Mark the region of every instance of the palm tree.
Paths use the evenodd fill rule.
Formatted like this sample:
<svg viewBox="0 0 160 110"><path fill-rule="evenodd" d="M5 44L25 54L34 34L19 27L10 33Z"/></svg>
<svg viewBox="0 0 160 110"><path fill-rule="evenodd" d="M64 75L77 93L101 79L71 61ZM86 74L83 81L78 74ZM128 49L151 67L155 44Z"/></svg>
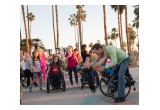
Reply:
<svg viewBox="0 0 160 110"><path fill-rule="evenodd" d="M20 43L22 40L21 29L20 30Z"/></svg>
<svg viewBox="0 0 160 110"><path fill-rule="evenodd" d="M30 38L28 39L31 39L31 24L33 20L34 22L35 18L35 14L34 16L32 12L30 12L27 16L30 24L28 25L30 25L29 30L30 37L29 35Z"/></svg>
<svg viewBox="0 0 160 110"><path fill-rule="evenodd" d="M134 20L132 21L133 23L133 25L131 25L137 29L137 34L138 44L139 46L139 38L138 34L139 24L139 5L135 5L137 6L132 6L135 7L134 12L134 13L136 16ZM139 49L138 48L138 50L139 50Z"/></svg>
<svg viewBox="0 0 160 110"><path fill-rule="evenodd" d="M111 8L115 10L115 12L118 11L118 22L119 32L120 44L122 50L123 48L123 44L122 46L123 41L122 28L122 14L125 7L125 5L111 5Z"/></svg>
<svg viewBox="0 0 160 110"><path fill-rule="evenodd" d="M29 41L30 43L31 37L30 39L30 34L29 29L30 31L29 24L29 17L27 16L28 26L28 31ZM28 16L29 15L28 8L28 4L27 6L27 14Z"/></svg>
<svg viewBox="0 0 160 110"><path fill-rule="evenodd" d="M91 48L92 48L93 44L92 42L87 46Z"/></svg>
<svg viewBox="0 0 160 110"><path fill-rule="evenodd" d="M103 9L104 19L104 27L105 37L106 45L108 45L108 36L107 31L106 18L106 9L105 5L103 5Z"/></svg>
<svg viewBox="0 0 160 110"><path fill-rule="evenodd" d="M139 5L132 6L136 9L134 9L134 13L136 16L138 20L139 18Z"/></svg>
<svg viewBox="0 0 160 110"><path fill-rule="evenodd" d="M76 14L72 14L71 13L70 18L67 19L70 21L70 25L73 26L74 26L75 36L75 41L77 44L76 33L77 20Z"/></svg>
<svg viewBox="0 0 160 110"><path fill-rule="evenodd" d="M116 40L118 36L119 36L118 31L116 28L112 28L111 34L110 37L115 43L116 47L117 45Z"/></svg>
<svg viewBox="0 0 160 110"><path fill-rule="evenodd" d="M43 43L40 39L36 38L32 39L31 40L31 44L30 42L29 47L33 48L35 45L39 46L40 48L45 50L45 47ZM26 40L24 39L23 38L20 44L20 49L24 50L25 52L26 50L26 45L25 47L26 43Z"/></svg>
<svg viewBox="0 0 160 110"><path fill-rule="evenodd" d="M86 15L87 17L86 11L82 10L84 9L82 7L81 14L81 22L82 34L82 44L83 42L83 21L86 22Z"/></svg>
<svg viewBox="0 0 160 110"><path fill-rule="evenodd" d="M78 20L77 18L78 22L79 32L80 43L80 47L83 43L83 36L82 32L83 28L82 29L83 25L82 27L82 21L85 21L86 17L86 11L83 10L84 5L77 5L76 8L78 9L77 16Z"/></svg>
<svg viewBox="0 0 160 110"><path fill-rule="evenodd" d="M59 47L59 31L58 18L58 9L57 5L55 5L56 13L56 22L57 34L57 47Z"/></svg>
<svg viewBox="0 0 160 110"><path fill-rule="evenodd" d="M25 16L24 5L22 5L22 11L24 23L25 32L26 38L26 42L27 52L29 52L29 47L28 38L28 34L26 22Z"/></svg>
<svg viewBox="0 0 160 110"><path fill-rule="evenodd" d="M55 32L54 19L54 8L52 4L52 15L53 23L53 27L54 39L54 48L56 48L56 39Z"/></svg>
<svg viewBox="0 0 160 110"><path fill-rule="evenodd" d="M97 40L97 44L101 44L101 41L99 40Z"/></svg>
<svg viewBox="0 0 160 110"><path fill-rule="evenodd" d="M125 5L125 20L126 24L125 22L126 28L126 34L127 44L127 48L129 55L130 53L130 46L128 45L130 45L128 33L128 16L127 5Z"/></svg>
<svg viewBox="0 0 160 110"><path fill-rule="evenodd" d="M133 51L133 47L135 42L136 34L136 33L130 25L129 24L128 31L129 40L131 43L130 42L131 49L131 53Z"/></svg>

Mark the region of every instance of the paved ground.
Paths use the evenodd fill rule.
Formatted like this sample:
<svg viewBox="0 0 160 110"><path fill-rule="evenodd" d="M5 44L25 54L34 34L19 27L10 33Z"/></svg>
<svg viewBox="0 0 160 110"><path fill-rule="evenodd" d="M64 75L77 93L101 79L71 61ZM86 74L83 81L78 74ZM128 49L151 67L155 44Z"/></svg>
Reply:
<svg viewBox="0 0 160 110"><path fill-rule="evenodd" d="M104 96L100 91L99 88L97 88L96 93L92 93L88 87L87 86L82 90L78 87L71 88L71 86L68 77L65 77L66 85L66 90L64 93L61 89L59 90L52 90L48 95L45 91L44 93L37 91L40 89L37 87L33 87L33 89L31 93L30 94L29 89L27 89L23 88L22 105L111 105L115 104L112 102L114 101L112 98ZM121 103L121 104L134 105L139 105L139 68L137 67L133 67L135 68L130 68L130 72L135 80L136 80L136 91L133 91L133 89L131 89L131 92L127 98L125 103ZM43 88L46 88L46 84L44 81L43 86Z"/></svg>

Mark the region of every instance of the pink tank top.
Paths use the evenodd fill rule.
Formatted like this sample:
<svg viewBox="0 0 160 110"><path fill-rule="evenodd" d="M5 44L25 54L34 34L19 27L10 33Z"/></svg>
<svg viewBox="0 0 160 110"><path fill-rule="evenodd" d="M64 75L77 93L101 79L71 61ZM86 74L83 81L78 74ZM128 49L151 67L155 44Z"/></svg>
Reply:
<svg viewBox="0 0 160 110"><path fill-rule="evenodd" d="M40 58L41 67L46 67L46 57L44 53L43 53L41 57Z"/></svg>

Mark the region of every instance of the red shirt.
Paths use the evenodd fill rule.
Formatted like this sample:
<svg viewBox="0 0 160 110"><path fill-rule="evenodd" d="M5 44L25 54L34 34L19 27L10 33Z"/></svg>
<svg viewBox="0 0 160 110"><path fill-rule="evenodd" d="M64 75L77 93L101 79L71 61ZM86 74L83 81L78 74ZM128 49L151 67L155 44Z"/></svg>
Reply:
<svg viewBox="0 0 160 110"><path fill-rule="evenodd" d="M76 67L77 63L76 65L76 54L74 53L72 53L71 57L68 58L68 62L67 66L68 68L75 67ZM68 57L69 56L68 52L65 56L66 57Z"/></svg>
<svg viewBox="0 0 160 110"><path fill-rule="evenodd" d="M50 64L50 69L51 67L50 73L53 74L60 73L61 72L59 67L56 65L54 65Z"/></svg>

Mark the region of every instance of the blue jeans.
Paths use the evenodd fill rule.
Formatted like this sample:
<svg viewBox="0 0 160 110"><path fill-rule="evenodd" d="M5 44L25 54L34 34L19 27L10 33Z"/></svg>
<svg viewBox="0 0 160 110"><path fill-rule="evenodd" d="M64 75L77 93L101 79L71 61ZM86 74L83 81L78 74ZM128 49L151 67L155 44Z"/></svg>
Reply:
<svg viewBox="0 0 160 110"><path fill-rule="evenodd" d="M129 57L125 59L118 65L118 63L114 68L115 71L118 67L119 68L118 75L118 98L122 98L125 97L125 74L129 64L129 60L130 58Z"/></svg>
<svg viewBox="0 0 160 110"><path fill-rule="evenodd" d="M82 76L82 83L87 82L87 73L83 73Z"/></svg>
<svg viewBox="0 0 160 110"><path fill-rule="evenodd" d="M93 69L91 72L90 70L90 74L92 82L93 84L94 82L94 77L95 71Z"/></svg>

